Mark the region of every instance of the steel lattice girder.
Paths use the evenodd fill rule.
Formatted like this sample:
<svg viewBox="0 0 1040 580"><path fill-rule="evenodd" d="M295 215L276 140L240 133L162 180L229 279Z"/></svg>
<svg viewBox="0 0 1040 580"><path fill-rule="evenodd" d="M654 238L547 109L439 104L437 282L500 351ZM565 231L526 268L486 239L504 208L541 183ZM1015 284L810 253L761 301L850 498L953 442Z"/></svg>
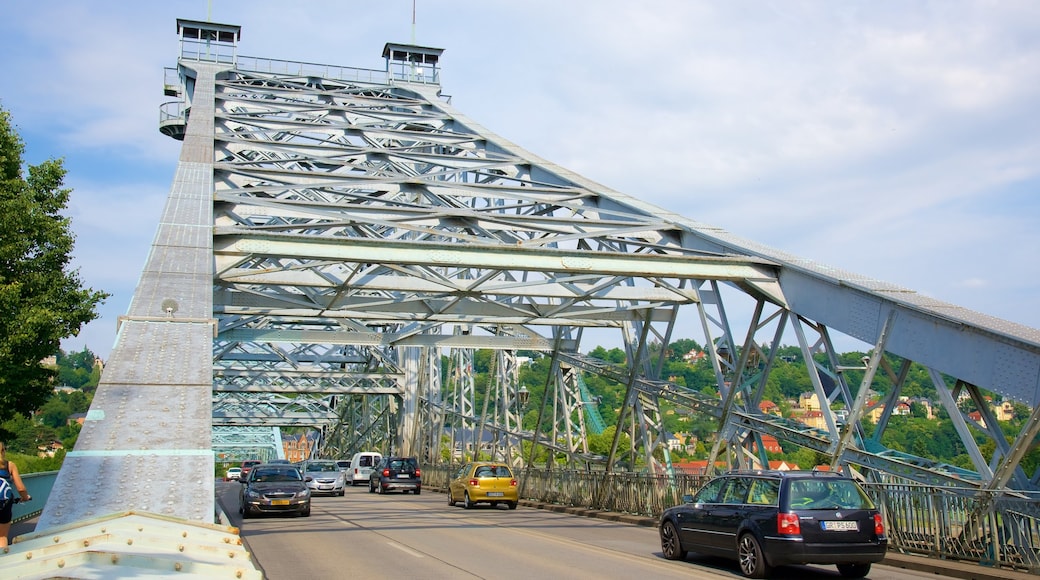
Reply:
<svg viewBox="0 0 1040 580"><path fill-rule="evenodd" d="M756 300L810 315L870 344L878 338L882 318L895 319L886 349L1024 400L1035 396L1037 377L1009 387L1000 380L1040 361L1037 332L965 315L951 323L968 331L958 340L940 332L947 350L924 348L912 339L924 326L950 327L952 310L909 291L817 265L666 212L583 179L491 136L437 99L433 88L369 85L239 72L219 82L214 199L215 311L221 320L217 367L233 359L256 370L282 368L286 362L328 365L327 358L310 353L316 343L366 345L373 350L395 346L463 346L431 337L442 325L512 325L527 332L490 345L494 348L529 348L544 334L539 327L624 327L628 324L662 322L673 326L675 306L722 300L716 287L704 293L703 280L727 282ZM988 354L998 342L1009 367L999 377L977 365L965 367L969 352ZM749 411L725 408L724 415L736 421ZM728 321L722 337L732 340ZM244 343L255 347L231 352ZM360 362L350 372L367 368Z"/></svg>

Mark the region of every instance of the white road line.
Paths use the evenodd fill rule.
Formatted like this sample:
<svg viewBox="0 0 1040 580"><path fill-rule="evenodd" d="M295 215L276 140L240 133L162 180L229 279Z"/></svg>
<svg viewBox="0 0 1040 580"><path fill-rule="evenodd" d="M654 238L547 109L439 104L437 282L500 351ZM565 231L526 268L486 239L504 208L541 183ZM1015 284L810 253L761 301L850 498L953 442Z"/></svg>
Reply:
<svg viewBox="0 0 1040 580"><path fill-rule="evenodd" d="M412 556L420 559L425 557L424 555L394 542L388 542L388 545Z"/></svg>

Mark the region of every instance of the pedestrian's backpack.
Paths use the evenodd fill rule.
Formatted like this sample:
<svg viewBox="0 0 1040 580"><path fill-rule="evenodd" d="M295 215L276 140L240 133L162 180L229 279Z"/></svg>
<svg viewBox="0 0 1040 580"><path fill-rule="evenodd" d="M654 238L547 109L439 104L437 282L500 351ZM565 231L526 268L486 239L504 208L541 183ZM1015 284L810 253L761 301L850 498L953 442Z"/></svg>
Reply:
<svg viewBox="0 0 1040 580"><path fill-rule="evenodd" d="M0 510L4 510L14 502L14 489L5 477L0 477Z"/></svg>

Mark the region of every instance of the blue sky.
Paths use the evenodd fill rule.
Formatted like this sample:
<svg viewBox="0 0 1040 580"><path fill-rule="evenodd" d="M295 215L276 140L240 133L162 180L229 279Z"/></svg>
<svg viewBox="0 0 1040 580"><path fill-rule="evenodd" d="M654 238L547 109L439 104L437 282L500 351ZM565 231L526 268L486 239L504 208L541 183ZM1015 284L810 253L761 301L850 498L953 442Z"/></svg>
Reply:
<svg viewBox="0 0 1040 580"><path fill-rule="evenodd" d="M416 26L412 27L412 0L296 2L264 0L166 2L6 0L0 27L0 106L9 111L27 146L26 162L64 157L73 194L69 209L77 239L75 261L86 284L112 293L97 319L63 347L108 355L145 261L175 169L180 143L158 133L164 67L174 67L178 50L175 21L179 17L242 25L242 55L381 69L384 42L413 42L444 49L442 85L456 107L494 132L547 159L628 195L791 253L913 289L930 296L1036 328L1040 326L1040 118L1040 3L1032 1L841 2L819 1L560 1L416 0Z"/></svg>

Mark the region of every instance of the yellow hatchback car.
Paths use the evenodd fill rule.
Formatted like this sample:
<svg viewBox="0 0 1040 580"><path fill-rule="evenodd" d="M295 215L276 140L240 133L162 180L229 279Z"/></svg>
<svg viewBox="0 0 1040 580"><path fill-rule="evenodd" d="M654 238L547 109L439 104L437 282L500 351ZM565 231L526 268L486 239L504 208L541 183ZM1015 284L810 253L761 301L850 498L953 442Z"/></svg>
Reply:
<svg viewBox="0 0 1040 580"><path fill-rule="evenodd" d="M506 504L511 511L518 506L518 482L511 469L505 464L493 462L471 462L462 467L450 482L448 492L448 506L454 506L460 502L467 510L479 503L490 503L492 507L497 507L499 503Z"/></svg>

